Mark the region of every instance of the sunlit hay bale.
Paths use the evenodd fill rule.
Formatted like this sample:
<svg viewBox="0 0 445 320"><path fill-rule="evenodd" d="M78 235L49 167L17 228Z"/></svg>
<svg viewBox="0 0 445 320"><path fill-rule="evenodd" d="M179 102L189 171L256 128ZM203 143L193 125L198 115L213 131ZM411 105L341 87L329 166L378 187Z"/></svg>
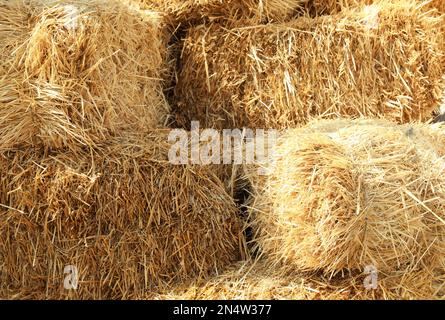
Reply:
<svg viewBox="0 0 445 320"><path fill-rule="evenodd" d="M363 273L330 279L321 275L306 273L280 274L263 262L238 262L221 275L198 281L181 284L165 289L160 293L150 294L147 298L151 299L188 300L285 300L293 299L304 300L349 300L372 299L436 299L443 298L444 292L437 291L437 283L434 283L432 276L425 272L418 272L412 275L404 276L387 276L380 273L377 278L377 288L366 290L365 283L367 274ZM440 279L436 276L435 280L444 280L443 275Z"/></svg>
<svg viewBox="0 0 445 320"><path fill-rule="evenodd" d="M170 146L166 134L148 133L144 138L135 137L117 138L91 153L87 151L66 152L55 155L18 150L5 152L1 155L0 216L0 296L9 298L15 295L39 294L46 297L99 298L128 298L135 297L162 284L194 277L201 277L221 270L228 264L239 258L242 242L241 224L233 198L226 192L223 183L217 176L218 168L214 166L173 165L166 160ZM78 267L79 281L77 290L64 290L64 269L68 264Z"/></svg>
<svg viewBox="0 0 445 320"><path fill-rule="evenodd" d="M179 122L187 124L194 118L207 126L220 127L287 128L306 123L313 116L322 116L326 118L370 116L387 118L401 122L430 119L431 113L438 105L440 99L443 73L439 65L441 54L439 47L440 37L436 34L439 18L420 12L413 1L405 1L400 4L375 5L376 10L351 9L334 16L325 16L314 19L300 18L290 23L262 25L228 30L216 24L191 28L185 41L176 93Z"/></svg>
<svg viewBox="0 0 445 320"><path fill-rule="evenodd" d="M327 275L363 270L367 266L373 266L380 272L388 274L398 272L404 276L422 270L432 275L439 266L440 257L444 255L445 201L445 127L421 125L408 125L398 126L388 122L363 121L329 121L325 120L301 129L289 130L279 138L268 167L266 179L256 179L251 212L257 245L271 266L278 266L284 270L319 271ZM254 170L246 174L257 174Z"/></svg>
<svg viewBox="0 0 445 320"><path fill-rule="evenodd" d="M270 21L283 21L293 16L296 12L301 11L309 0L165 0L135 0L150 8L164 12L174 24L189 25L205 22L216 21L227 23L241 21L252 23L258 23Z"/></svg>
<svg viewBox="0 0 445 320"><path fill-rule="evenodd" d="M90 146L119 134L123 131L157 127L165 123L168 108L162 93L162 68L166 49L161 40L158 16L147 12L137 11L116 1L85 0L71 1L2 1L0 3L0 50L1 54L0 71L0 146L4 149L20 145L41 145L52 148Z"/></svg>

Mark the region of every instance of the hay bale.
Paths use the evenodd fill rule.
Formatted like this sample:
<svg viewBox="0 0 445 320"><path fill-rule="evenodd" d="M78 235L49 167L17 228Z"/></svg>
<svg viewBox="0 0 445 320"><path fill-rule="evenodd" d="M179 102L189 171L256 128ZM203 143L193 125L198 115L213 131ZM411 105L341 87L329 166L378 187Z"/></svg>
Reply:
<svg viewBox="0 0 445 320"><path fill-rule="evenodd" d="M379 14L373 15L362 9L351 9L334 16L325 16L314 19L302 18L283 24L258 25L250 27L227 29L217 24L191 28L185 41L176 91L176 96L179 122L185 126L193 119L201 121L202 126L220 127L287 128L306 123L312 116L322 116L326 118L370 116L387 118L401 122L430 119L431 113L439 104L442 84L440 38L435 30L441 21L436 17L419 11L415 2L408 0L401 3L376 6Z"/></svg>
<svg viewBox="0 0 445 320"><path fill-rule="evenodd" d="M445 247L445 176L445 143L444 128L421 125L405 125L399 126L383 121L329 121L325 120L301 129L289 130L279 138L272 159L268 164L269 174L265 179L255 179L251 214L257 243L270 264L291 272L296 270L311 271L316 270L328 275L361 270L371 264L380 272L405 276L421 270L432 275L439 266ZM254 170L247 174L257 174Z"/></svg>
<svg viewBox="0 0 445 320"><path fill-rule="evenodd" d="M364 281L366 274L358 274L354 276L348 276L331 279L315 274L294 273L290 275L281 274L270 269L263 261L255 262L238 262L221 275L191 283L181 284L157 294L148 295L148 299L175 300L302 300L352 300L375 299L442 299L445 293L437 289L443 282L444 276L434 283L430 274L421 271L409 277L393 277L380 275L378 282L378 288L374 290L365 290Z"/></svg>
<svg viewBox="0 0 445 320"><path fill-rule="evenodd" d="M153 8L165 12L173 24L187 25L191 25L208 21L230 22L241 21L253 23L258 23L268 21L283 21L291 17L297 11L303 9L308 0L136 0L149 8Z"/></svg>
<svg viewBox="0 0 445 320"><path fill-rule="evenodd" d="M15 150L2 153L0 159L1 176L0 193L0 296L4 298L16 297L105 299L112 298L133 298L172 281L204 276L219 270L239 258L241 242L241 226L233 198L228 195L221 180L215 174L215 168L207 166L175 166L166 161L170 145L165 133L153 132L140 137L136 135L114 139L93 152L87 150L76 153L69 151L53 154L28 150ZM64 290L64 269L68 265L77 266L79 274L79 288L75 291Z"/></svg>
<svg viewBox="0 0 445 320"><path fill-rule="evenodd" d="M157 14L133 10L118 1L84 0L62 1L2 1L0 3L0 36L2 40L0 46L1 57L0 68L0 143L2 150L20 145L39 145L51 148L90 146L119 134L124 131L158 127L166 121L168 107L162 93L162 69L165 52Z"/></svg>

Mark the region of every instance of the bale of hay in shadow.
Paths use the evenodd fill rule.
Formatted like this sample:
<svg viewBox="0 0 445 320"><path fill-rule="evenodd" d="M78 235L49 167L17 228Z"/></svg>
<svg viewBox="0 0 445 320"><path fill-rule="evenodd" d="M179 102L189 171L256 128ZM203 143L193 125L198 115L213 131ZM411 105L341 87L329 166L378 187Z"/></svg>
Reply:
<svg viewBox="0 0 445 320"><path fill-rule="evenodd" d="M179 122L186 126L192 120L199 120L204 126L217 127L289 128L305 123L314 116L322 116L326 118L371 116L388 118L400 122L430 119L431 113L439 104L443 85L441 61L441 38L436 31L441 20L435 15L422 12L415 1L409 0L395 3L376 2L371 10L364 7L345 10L337 15L320 17L316 19L300 18L288 23L261 25L228 29L219 24L203 25L190 29L185 41L175 94Z"/></svg>
<svg viewBox="0 0 445 320"><path fill-rule="evenodd" d="M272 269L262 261L243 261L235 264L222 274L195 282L180 284L172 288L166 288L160 293L148 294L147 298L151 299L186 300L314 300L353 300L376 299L438 299L443 298L445 292L439 290L445 276L435 278L426 272L419 272L408 277L377 275L377 288L367 290L365 286L367 273L360 273L331 279L319 274L301 273L284 274Z"/></svg>
<svg viewBox="0 0 445 320"><path fill-rule="evenodd" d="M0 36L2 40L0 44L0 148L4 150L18 145L41 146L52 149L91 146L118 135L124 131L138 131L142 129L160 127L166 120L169 109L162 93L162 70L166 49L162 40L158 14L133 9L116 0L108 1L99 0L57 1L2 1L0 3Z"/></svg>
<svg viewBox="0 0 445 320"><path fill-rule="evenodd" d="M0 296L4 298L19 297L42 298L86 298L90 299L133 298L167 283L195 277L202 277L221 270L228 264L239 259L242 242L242 228L234 201L217 175L217 168L211 166L175 165L170 163L167 155L171 146L165 133L157 131L140 135L130 135L113 139L96 150L70 151L54 154L32 150L13 150L1 153L0 162L1 173L0 196ZM64 268L70 265L78 267L78 290L64 290Z"/></svg>
<svg viewBox="0 0 445 320"><path fill-rule="evenodd" d="M324 120L300 129L288 130L279 138L267 167L268 176L254 180L253 193L250 212L256 243L271 268L280 268L287 271L317 271L330 276L362 270L367 266L373 266L380 272L387 274L397 273L405 277L420 271L433 275L439 269L443 269L440 264L445 251L445 176L445 132L443 127L423 125L397 125L384 121L372 121ZM247 169L247 175L257 175L256 170Z"/></svg>

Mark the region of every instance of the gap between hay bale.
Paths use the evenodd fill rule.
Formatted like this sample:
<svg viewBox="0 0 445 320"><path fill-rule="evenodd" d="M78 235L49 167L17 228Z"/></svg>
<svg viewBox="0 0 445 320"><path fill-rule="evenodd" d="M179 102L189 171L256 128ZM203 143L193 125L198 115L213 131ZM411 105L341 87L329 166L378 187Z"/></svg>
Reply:
<svg viewBox="0 0 445 320"><path fill-rule="evenodd" d="M159 17L156 13L136 10L117 1L86 0L68 1L9 1L1 0L0 5L1 42L0 83L0 144L2 150L21 145L39 145L50 148L74 148L94 145L126 131L135 131L162 126L166 121L169 109L162 92L162 80L166 48L162 38Z"/></svg>
<svg viewBox="0 0 445 320"><path fill-rule="evenodd" d="M233 198L228 195L222 182L217 176L220 169L212 166L173 165L168 162L167 155L170 146L165 132L155 132L116 138L94 151L69 151L53 154L32 150L14 150L2 153L0 159L1 176L0 193L0 267L1 297L109 299L134 298L161 285L194 277L202 277L221 270L228 264L239 259L243 250L242 227ZM79 288L75 291L64 290L64 268L67 264L77 266L79 274Z"/></svg>
<svg viewBox="0 0 445 320"><path fill-rule="evenodd" d="M319 271L329 276L363 269L370 264L387 275L396 272L407 277L419 271L432 274L445 271L442 259L445 247L445 179L443 175L445 168L445 132L443 127L414 124L400 126L384 121L372 121L324 120L300 129L287 130L279 139L268 167L269 175L261 179L250 179L255 182L250 211L256 242L271 268L278 268L289 271ZM247 170L247 175L256 175L256 170Z"/></svg>
<svg viewBox="0 0 445 320"><path fill-rule="evenodd" d="M176 107L178 122L187 127L191 120L199 120L203 126L222 128L242 127L261 128L283 128L294 127L305 123L315 116L334 118L341 116L356 118L362 116L383 117L400 122L430 119L432 111L439 106L443 84L441 62L440 38L436 31L441 20L433 14L427 14L418 10L416 1L404 1L400 3L377 3L375 15L363 9L346 10L337 15L320 17L315 19L301 18L285 24L274 24L228 29L219 24L203 25L190 29L184 45L176 90Z"/></svg>

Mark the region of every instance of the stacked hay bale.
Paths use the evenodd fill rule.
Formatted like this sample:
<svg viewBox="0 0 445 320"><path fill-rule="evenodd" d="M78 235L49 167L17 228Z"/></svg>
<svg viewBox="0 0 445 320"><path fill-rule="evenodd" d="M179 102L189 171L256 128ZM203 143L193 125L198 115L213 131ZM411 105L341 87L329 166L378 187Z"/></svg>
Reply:
<svg viewBox="0 0 445 320"><path fill-rule="evenodd" d="M412 124L399 126L389 122L336 120L316 122L304 128L288 130L279 139L267 167L269 175L261 179L255 178L256 170L247 170L254 179L252 209L251 213L256 241L269 268L278 268L289 275L296 271L318 272L331 277L344 274L353 275L371 265L378 270L380 277L401 281L412 279L409 290L415 291L431 288L430 294L434 296L434 288L431 284L444 277L445 271L442 258L445 252L445 179L443 175L445 168L445 132L444 127ZM431 282L423 284L414 280L430 278ZM382 294L389 288L379 287Z"/></svg>
<svg viewBox="0 0 445 320"><path fill-rule="evenodd" d="M0 1L1 42L0 83L0 145L3 150L17 145L42 146L49 148L72 148L90 146L129 130L138 130L162 126L166 121L169 109L162 92L162 67L166 49L161 39L158 16L136 12L116 1L30 1Z"/></svg>
<svg viewBox="0 0 445 320"><path fill-rule="evenodd" d="M55 298L69 297L82 298L134 298L167 282L216 272L238 257L241 227L236 216L236 206L212 168L203 166L172 166L168 160L169 145L166 135L155 132L139 136L135 135L110 141L92 153L88 150L75 153L70 151L54 154L24 150L15 150L2 154L0 161L2 179L0 187L1 200L0 243L0 277L2 285L1 296L16 295L25 297L32 294ZM72 292L64 289L64 268L69 265L78 267L79 281L78 289Z"/></svg>
<svg viewBox="0 0 445 320"><path fill-rule="evenodd" d="M209 127L225 128L246 126L256 128L286 128L304 124L315 116L333 118L341 116L352 117L368 116L389 118L400 122L429 119L440 100L443 82L440 64L441 57L440 38L436 31L441 19L418 10L416 1L407 1L388 3L378 2L373 5L374 10L364 7L347 9L336 15L319 17L314 19L302 18L282 24L257 25L249 27L229 28L216 24L191 28L185 41L176 91L178 122L186 126L192 120L197 120Z"/></svg>
<svg viewBox="0 0 445 320"><path fill-rule="evenodd" d="M169 114L162 91L162 69L165 49L158 31L156 14L138 11L118 1L42 1L0 1L0 12L2 60L0 66L0 297L8 298L132 298L172 281L216 272L239 256L241 226L236 215L236 205L217 176L218 169L208 166L173 166L168 159L170 145L166 132L160 129ZM64 273L69 265L78 269L78 290L66 290Z"/></svg>
<svg viewBox="0 0 445 320"><path fill-rule="evenodd" d="M188 283L149 298L172 299L297 299L436 298L443 294L444 266L442 257L445 249L443 238L445 184L441 174L444 169L444 134L422 125L403 126L375 120L371 122L322 122L298 131L287 131L280 141L271 177L260 177L256 168L249 176L254 185L252 210L254 236L263 258L257 265L239 263L222 275L208 280ZM290 128L308 122L314 115L335 118L341 116L353 117L368 116L387 118L400 122L429 119L441 97L441 41L435 29L441 25L435 14L424 14L418 1L308 1L302 6L313 16L336 14L332 16L313 19L304 18L282 24L256 25L247 19L237 26L224 22L221 15L206 20L206 25L189 28L179 66L176 93L179 123L187 127L191 120L198 120L206 127ZM364 286L364 269L371 264L379 273L378 290L367 290ZM202 21L204 14L199 14L195 21ZM373 6L353 8L374 2Z"/></svg>
<svg viewBox="0 0 445 320"><path fill-rule="evenodd" d="M221 273L225 266L242 257L245 243L237 206L221 177L234 177L237 173L224 166L172 165L169 158L172 146L162 126L169 122L169 108L162 93L169 67L163 64L169 54L162 15L179 35L185 26L189 28L177 70L176 97L179 123L187 128L191 120L200 120L201 127L289 128L301 125L316 117L384 117L400 122L429 119L441 96L443 60L441 39L435 30L442 22L436 13L425 13L417 1L319 0L200 0L116 0L12 1L0 0L0 36L1 40L0 87L0 298L139 298L166 286L166 293L149 298L247 298L252 299L279 298L433 298L443 294L445 239L444 129L419 125L400 126L384 121L327 121L284 132L272 161L266 164L268 176L247 170L254 191L250 211L254 240L262 259L256 264L240 263L206 283L200 278L213 273ZM366 290L363 285L365 267L372 266L379 272L378 290ZM78 290L64 289L66 266L78 268ZM164 13L140 10L135 2ZM287 20L303 13L308 16L292 21Z"/></svg>

